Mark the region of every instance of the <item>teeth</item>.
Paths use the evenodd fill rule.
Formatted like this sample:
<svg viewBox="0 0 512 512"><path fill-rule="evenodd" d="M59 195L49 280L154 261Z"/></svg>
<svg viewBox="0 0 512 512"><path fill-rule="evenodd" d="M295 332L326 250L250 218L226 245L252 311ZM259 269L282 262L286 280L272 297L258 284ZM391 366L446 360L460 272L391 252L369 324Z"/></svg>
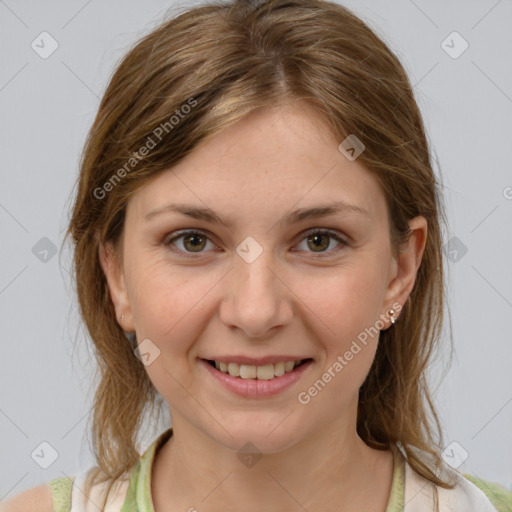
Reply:
<svg viewBox="0 0 512 512"><path fill-rule="evenodd" d="M284 362L280 362L273 365L274 369L274 376L280 376L284 375L285 371L286 371L285 364Z"/></svg>
<svg viewBox="0 0 512 512"><path fill-rule="evenodd" d="M290 371L294 368L295 364L297 364L301 362L299 361L288 361L290 362L285 362L284 365L285 372L289 372Z"/></svg>
<svg viewBox="0 0 512 512"><path fill-rule="evenodd" d="M227 367L227 371L230 375L238 377L239 375L240 377L240 367L238 364L234 363L228 363Z"/></svg>
<svg viewBox="0 0 512 512"><path fill-rule="evenodd" d="M244 379L253 379L257 377L257 367L255 366L243 365L239 365L239 367L240 377Z"/></svg>
<svg viewBox="0 0 512 512"><path fill-rule="evenodd" d="M247 365L231 362L229 363L215 361L215 368L234 377L239 377L245 379L250 379L269 380L275 377L278 377L293 370L302 360L297 360L295 361L280 362L273 364L269 364L261 366Z"/></svg>

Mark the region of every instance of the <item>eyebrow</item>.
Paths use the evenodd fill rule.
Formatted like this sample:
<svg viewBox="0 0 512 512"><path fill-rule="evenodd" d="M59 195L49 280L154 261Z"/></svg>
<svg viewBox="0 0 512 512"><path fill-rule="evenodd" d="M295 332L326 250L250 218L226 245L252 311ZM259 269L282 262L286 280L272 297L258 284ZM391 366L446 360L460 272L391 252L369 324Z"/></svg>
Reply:
<svg viewBox="0 0 512 512"><path fill-rule="evenodd" d="M298 209L285 216L281 219L280 223L293 224L311 218L317 218L342 213L355 213L370 218L369 212L362 207L342 201L337 201L329 204L306 208ZM230 229L233 223L231 219L225 219L209 208L205 207L198 207L194 205L186 204L175 204L168 204L150 211L145 217L145 221L148 221L156 216L166 213L179 213L195 219L221 224Z"/></svg>

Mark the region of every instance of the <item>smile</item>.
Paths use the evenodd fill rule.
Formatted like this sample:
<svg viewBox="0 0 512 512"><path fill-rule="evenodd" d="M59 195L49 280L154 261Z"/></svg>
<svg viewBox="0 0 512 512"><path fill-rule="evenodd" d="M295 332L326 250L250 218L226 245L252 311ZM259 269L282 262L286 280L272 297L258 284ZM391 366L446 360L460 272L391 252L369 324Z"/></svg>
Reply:
<svg viewBox="0 0 512 512"><path fill-rule="evenodd" d="M304 360L281 362L259 366L248 365L203 359L199 359L202 368L223 388L237 395L247 398L265 398L279 394L297 382L313 363L313 359L309 358Z"/></svg>
<svg viewBox="0 0 512 512"><path fill-rule="evenodd" d="M256 366L256 365L239 364L234 362L207 361L218 370L234 377L238 377L244 379L248 379L269 380L281 376L294 370L294 368L309 360L304 358L304 360L288 361Z"/></svg>

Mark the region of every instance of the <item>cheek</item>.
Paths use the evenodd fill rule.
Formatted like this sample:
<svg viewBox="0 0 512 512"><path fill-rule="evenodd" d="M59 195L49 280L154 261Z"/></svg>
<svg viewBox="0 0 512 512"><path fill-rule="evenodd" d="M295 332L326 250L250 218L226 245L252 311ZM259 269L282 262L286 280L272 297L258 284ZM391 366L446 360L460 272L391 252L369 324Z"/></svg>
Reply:
<svg viewBox="0 0 512 512"><path fill-rule="evenodd" d="M138 342L148 339L154 344L157 355L145 369L154 386L169 404L179 404L191 399L187 390L193 388L193 381L189 366L189 352L208 321L205 296L208 290L214 286L216 280L206 276L202 279L190 277L186 277L187 272L173 270L169 265L151 266L147 272L141 272L133 282L133 293L132 308L136 324Z"/></svg>
<svg viewBox="0 0 512 512"><path fill-rule="evenodd" d="M363 276L355 272L341 276L331 282L328 290L323 293L315 292L315 303L311 308L316 314L310 316L315 326L311 328L315 333L321 357L316 373L307 385L312 387L303 390L311 399L318 394L319 399L315 399L315 406L321 409L328 403L333 415L347 407L357 399L359 389L367 377L375 356L379 341L379 329L376 325L379 313L379 297L375 289L372 294L368 292ZM313 302L307 302L308 306Z"/></svg>
<svg viewBox="0 0 512 512"><path fill-rule="evenodd" d="M334 345L342 345L376 323L381 312L382 299L383 295L382 278L380 274L368 261L366 264L348 266L332 272L319 282L318 276L311 276L301 280L299 295L314 317L318 318L325 325L325 330L333 340Z"/></svg>
<svg viewBox="0 0 512 512"><path fill-rule="evenodd" d="M203 327L202 323L207 320L206 303L206 297L210 289L214 287L219 277L204 272L199 278L193 268L185 269L173 269L169 264L156 264L133 274L131 300L133 314L136 321L136 329L138 336L141 340L147 338L151 339L162 351L176 353L183 352L193 339L193 335Z"/></svg>
<svg viewBox="0 0 512 512"><path fill-rule="evenodd" d="M361 258L361 263L341 268L330 274L328 279L322 280L324 284L319 286L319 280L312 277L302 282L300 295L307 307L303 310L308 312L311 323L310 328L315 334L323 355L316 377L329 382L327 392L323 396L340 406L355 395L367 376L377 349L381 324L376 322L380 316L384 288L382 270L376 262Z"/></svg>

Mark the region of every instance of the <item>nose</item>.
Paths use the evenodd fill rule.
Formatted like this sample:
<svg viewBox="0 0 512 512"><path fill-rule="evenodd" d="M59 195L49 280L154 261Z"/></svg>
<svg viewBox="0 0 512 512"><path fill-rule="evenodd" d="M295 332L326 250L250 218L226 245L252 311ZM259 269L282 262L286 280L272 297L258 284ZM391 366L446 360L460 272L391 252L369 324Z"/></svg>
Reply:
<svg viewBox="0 0 512 512"><path fill-rule="evenodd" d="M277 271L270 250L263 250L262 254L254 261L249 263L236 254L234 258L234 268L226 277L223 301L220 307L220 317L224 324L231 328L237 328L244 332L247 337L254 338L261 338L268 337L272 331L289 323L292 317L291 291Z"/></svg>

